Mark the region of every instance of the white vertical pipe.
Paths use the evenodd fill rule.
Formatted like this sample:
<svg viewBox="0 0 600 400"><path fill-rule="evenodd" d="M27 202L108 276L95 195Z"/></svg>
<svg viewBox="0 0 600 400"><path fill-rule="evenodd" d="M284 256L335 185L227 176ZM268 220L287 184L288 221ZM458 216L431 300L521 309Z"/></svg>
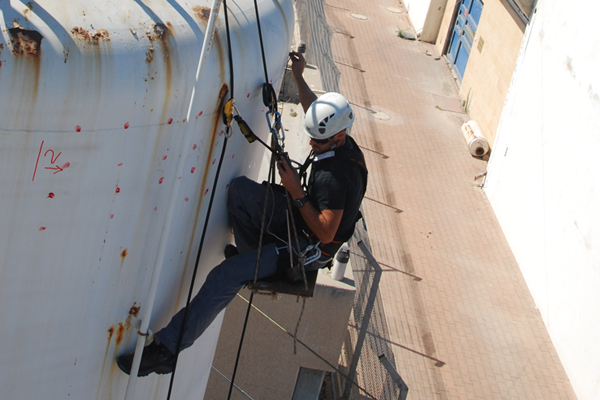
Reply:
<svg viewBox="0 0 600 400"><path fill-rule="evenodd" d="M166 247L168 241L181 180L176 179L169 200L169 204L165 221L161 232L161 236L150 285L150 289L143 314L137 342L125 396L125 400L131 399L133 392L146 339L148 335L148 329L162 269L164 262ZM186 121L189 122L194 103L196 90L205 63L209 56L216 29L215 23L222 0L213 0L210 16L206 27L204 39L197 70L195 83L191 95ZM175 177L182 176L184 165L192 140L192 132L185 134L179 154L180 156Z"/></svg>

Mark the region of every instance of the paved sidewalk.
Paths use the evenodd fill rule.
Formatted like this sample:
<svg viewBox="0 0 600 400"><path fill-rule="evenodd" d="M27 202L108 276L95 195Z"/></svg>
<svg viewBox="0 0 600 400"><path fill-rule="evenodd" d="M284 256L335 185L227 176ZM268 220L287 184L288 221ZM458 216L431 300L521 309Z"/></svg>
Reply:
<svg viewBox="0 0 600 400"><path fill-rule="evenodd" d="M338 84L335 68L322 71L328 91L338 89L355 105L357 117L353 135L364 148L370 170L370 185L363 206L373 253L384 269L379 288L387 323L388 341L393 350L396 367L410 388L409 399L575 399L572 389L487 198L474 178L486 170L486 162L471 157L459 128L469 115L447 109L459 103L457 87L443 58L439 59L434 45L397 38L396 31L411 28L407 14L390 11L387 7L402 8L396 0L327 0L324 9L331 33L332 59L341 73ZM316 37L310 45L316 48L324 45ZM351 13L365 15L366 20L354 18Z"/></svg>

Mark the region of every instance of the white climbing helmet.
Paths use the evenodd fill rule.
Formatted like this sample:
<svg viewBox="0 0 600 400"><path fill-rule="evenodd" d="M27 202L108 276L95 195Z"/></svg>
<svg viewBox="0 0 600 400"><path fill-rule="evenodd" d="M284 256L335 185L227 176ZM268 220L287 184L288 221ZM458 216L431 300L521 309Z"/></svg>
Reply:
<svg viewBox="0 0 600 400"><path fill-rule="evenodd" d="M349 129L352 125L354 121L354 114L351 106L344 96L338 93L330 92L322 95L314 101L306 112L305 121L305 131L308 136L314 139L326 139L331 137L343 130L346 129L349 135Z"/></svg>

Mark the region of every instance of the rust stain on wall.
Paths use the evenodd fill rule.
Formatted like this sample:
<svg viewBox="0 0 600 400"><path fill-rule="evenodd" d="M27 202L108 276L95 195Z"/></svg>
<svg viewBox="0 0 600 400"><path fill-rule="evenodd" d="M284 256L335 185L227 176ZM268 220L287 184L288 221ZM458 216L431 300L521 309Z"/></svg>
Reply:
<svg viewBox="0 0 600 400"><path fill-rule="evenodd" d="M115 329L112 325L107 331L108 333L108 341L110 341L114 333Z"/></svg>
<svg viewBox="0 0 600 400"><path fill-rule="evenodd" d="M128 254L128 250L125 248L121 253L120 255L123 261L124 261Z"/></svg>
<svg viewBox="0 0 600 400"><path fill-rule="evenodd" d="M224 83L219 91L217 105L215 114L215 118L213 130L211 138L210 151L209 155L207 158L207 163L204 169L204 173L202 181L201 188L205 187L207 182L209 169L210 169L210 164L212 157L212 153L218 133L219 124L221 123L221 118L224 101L225 97L229 90L228 84ZM200 205L202 202L202 195L200 199Z"/></svg>
<svg viewBox="0 0 600 400"><path fill-rule="evenodd" d="M151 45L146 53L146 57L145 62L148 64L152 62L153 61L154 53L154 47L152 46Z"/></svg>
<svg viewBox="0 0 600 400"><path fill-rule="evenodd" d="M32 30L27 30L20 27L9 28L13 49L13 55L28 55L36 57L39 57L41 50L41 44L43 37L39 32Z"/></svg>
<svg viewBox="0 0 600 400"><path fill-rule="evenodd" d="M166 35L170 32L170 30L167 26L167 25L160 23L153 25L152 31L146 32L146 34L150 41L155 41L159 40L160 41L164 40Z"/></svg>
<svg viewBox="0 0 600 400"><path fill-rule="evenodd" d="M132 316L137 317L141 308L141 305L137 306L136 304L138 303L134 302L129 311L129 316Z"/></svg>
<svg viewBox="0 0 600 400"><path fill-rule="evenodd" d="M75 27L70 31L75 38L90 44L97 45L103 41L110 41L109 33L107 30L103 29L91 31L91 32L81 27Z"/></svg>
<svg viewBox="0 0 600 400"><path fill-rule="evenodd" d="M155 41L159 42L163 50L163 59L165 63L165 92L164 97L165 101L161 118L161 120L165 119L167 109L170 98L172 78L172 68L169 49L169 36L173 36L173 27L171 23L167 21L166 24L158 23L153 26L152 31L145 32L150 42L150 47L146 54L146 63L149 64L154 60L154 47L153 42Z"/></svg>
<svg viewBox="0 0 600 400"><path fill-rule="evenodd" d="M211 164L212 156L217 138L219 134L219 125L222 120L222 112L225 101L225 98L229 90L227 83L223 83L218 95L218 99L217 100L210 145L209 146L209 154L207 155L206 162L200 188L204 188L206 186L208 178L208 172ZM200 216L201 205L205 196L201 194L197 205L192 232L196 232L196 231ZM185 265L189 265L189 261L193 247L193 235L190 235L190 240L188 244ZM183 299L184 281L182 278L178 293L178 299Z"/></svg>
<svg viewBox="0 0 600 400"><path fill-rule="evenodd" d="M199 20L205 21L207 22L210 16L211 10L210 8L206 7L198 6L194 6L192 9Z"/></svg>
<svg viewBox="0 0 600 400"><path fill-rule="evenodd" d="M17 62L22 63L20 67L25 68L25 75L27 78L27 87L31 81L31 103L36 103L39 85L41 64L41 46L43 37L38 31L23 29L16 20L13 23L14 27L8 29L11 39L8 44L12 46L12 53L16 58Z"/></svg>
<svg viewBox="0 0 600 400"><path fill-rule="evenodd" d="M123 339L123 336L125 329L124 325L121 323L118 324L116 339L116 345L119 345Z"/></svg>

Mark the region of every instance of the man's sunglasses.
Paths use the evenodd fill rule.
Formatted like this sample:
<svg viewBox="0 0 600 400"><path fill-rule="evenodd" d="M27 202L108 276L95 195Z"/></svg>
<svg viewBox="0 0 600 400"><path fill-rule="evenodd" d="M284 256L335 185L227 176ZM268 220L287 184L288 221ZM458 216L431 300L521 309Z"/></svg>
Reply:
<svg viewBox="0 0 600 400"><path fill-rule="evenodd" d="M324 145L330 142L330 138L324 139L318 139L312 138L312 141L320 145Z"/></svg>

